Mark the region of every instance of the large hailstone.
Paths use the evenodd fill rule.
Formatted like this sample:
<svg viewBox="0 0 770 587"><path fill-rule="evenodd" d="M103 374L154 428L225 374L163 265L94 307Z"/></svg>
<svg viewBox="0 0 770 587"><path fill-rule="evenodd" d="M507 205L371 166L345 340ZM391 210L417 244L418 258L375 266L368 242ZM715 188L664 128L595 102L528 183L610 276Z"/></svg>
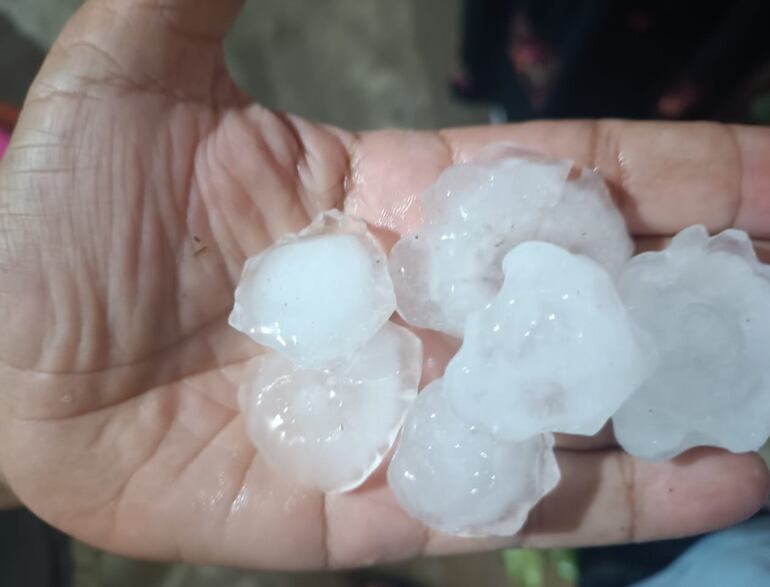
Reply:
<svg viewBox="0 0 770 587"><path fill-rule="evenodd" d="M461 336L468 315L486 304L498 292L503 280L501 262L506 253L517 244L531 240L550 242L594 259L614 275L632 254L632 243L627 233L624 219L615 206L602 179L593 171L583 170L574 178L573 162L518 155L449 167L421 197L423 224L418 232L404 236L390 253L390 268L396 290L399 312L408 323Z"/></svg>
<svg viewBox="0 0 770 587"><path fill-rule="evenodd" d="M660 364L651 376L630 398L613 418L616 437L626 451L636 456L652 460L668 459L694 446L707 445L722 447L734 452L754 451L760 448L770 434L770 272L757 259L748 236L743 231L727 230L710 239L704 226L694 226L681 231L664 251L640 254L628 263L619 280L620 291L632 318L653 340L660 356Z"/></svg>
<svg viewBox="0 0 770 587"><path fill-rule="evenodd" d="M595 434L645 378L650 370L649 356L630 322L611 277L597 262L548 243L525 242L506 254L502 264L505 280L501 290L487 306L471 315L467 323L462 347L446 368L445 381L448 396L456 412L469 422L483 427L497 437L510 440L522 440L545 431L586 435Z"/></svg>
<svg viewBox="0 0 770 587"><path fill-rule="evenodd" d="M230 324L260 344L273 348L296 363L311 366L319 366L331 361L344 359L369 341L395 311L395 297L385 255L362 221L350 218L334 210L319 215L310 226L299 233L285 236L270 248L246 262L241 279L235 293L235 304L229 319Z"/></svg>
<svg viewBox="0 0 770 587"><path fill-rule="evenodd" d="M431 527L448 534L471 536L513 535L524 525L530 509L557 485L560 474L553 450L552 435L539 435L519 443L499 441L483 430L468 424L456 416L448 403L439 378L422 391L404 426L398 448L388 469L388 482L397 500L410 515Z"/></svg>
<svg viewBox="0 0 770 587"><path fill-rule="evenodd" d="M414 402L421 373L421 343L415 335L401 327L388 322L373 339L344 363L316 369L299 367L277 353L269 352L254 359L250 368L253 375L241 389L240 401L251 439L262 455L275 469L304 484L329 492L347 491L360 486L377 467L393 444L408 410Z"/></svg>

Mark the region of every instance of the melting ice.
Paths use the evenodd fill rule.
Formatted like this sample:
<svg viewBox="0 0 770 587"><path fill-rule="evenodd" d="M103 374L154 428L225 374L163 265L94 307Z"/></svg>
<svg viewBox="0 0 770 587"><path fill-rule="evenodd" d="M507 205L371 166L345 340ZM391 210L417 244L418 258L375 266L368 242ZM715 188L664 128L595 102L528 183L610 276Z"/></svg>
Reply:
<svg viewBox="0 0 770 587"><path fill-rule="evenodd" d="M594 261L551 244L532 241L517 246L504 257L502 264L505 280L501 290L485 307L471 314L466 325L463 345L446 369L445 384L449 398L457 412L470 422L481 426L502 439L522 440L543 432L553 432L594 435L647 376L651 364L648 355L628 317L609 273Z"/></svg>
<svg viewBox="0 0 770 587"><path fill-rule="evenodd" d="M343 363L326 368L305 368L294 364L278 353L269 352L254 359L250 369L252 375L242 389L240 399L251 439L264 457L278 470L303 483L329 492L350 490L361 484L380 463L392 445L409 408L416 397L421 371L421 344L416 336L404 328L388 323L373 339Z"/></svg>
<svg viewBox="0 0 770 587"><path fill-rule="evenodd" d="M552 435L538 435L521 442L501 442L485 431L459 418L450 406L443 388L443 381L439 378L422 391L404 427L397 451L388 469L388 481L398 501L412 516L445 533L471 536L486 535L513 535L522 527L531 508L558 484L560 475L553 451Z"/></svg>
<svg viewBox="0 0 770 587"><path fill-rule="evenodd" d="M423 225L417 232L404 236L394 247L390 255L390 265L396 291L399 312L408 323L462 337L467 315L489 303L503 282L502 259L514 245L531 240L550 242L594 259L615 275L632 253L632 244L622 216L616 208L602 179L592 171L584 170L574 175L572 162L520 156L458 165L448 168L422 196Z"/></svg>
<svg viewBox="0 0 770 587"><path fill-rule="evenodd" d="M344 360L373 337L395 311L395 297L385 255L362 221L346 217L335 210L321 214L308 228L296 235L288 235L261 254L248 260L235 293L235 304L229 320L231 325L258 343L275 349L291 360L300 364L317 366L338 359Z"/></svg>
<svg viewBox="0 0 770 587"><path fill-rule="evenodd" d="M770 271L758 261L746 232L730 229L710 238L704 226L692 226L678 234L665 251L640 254L625 266L619 282L620 291L634 321L650 336L660 355L660 366L614 417L614 429L619 442L630 454L653 460L667 459L697 445L719 446L735 452L759 450L770 434Z"/></svg>

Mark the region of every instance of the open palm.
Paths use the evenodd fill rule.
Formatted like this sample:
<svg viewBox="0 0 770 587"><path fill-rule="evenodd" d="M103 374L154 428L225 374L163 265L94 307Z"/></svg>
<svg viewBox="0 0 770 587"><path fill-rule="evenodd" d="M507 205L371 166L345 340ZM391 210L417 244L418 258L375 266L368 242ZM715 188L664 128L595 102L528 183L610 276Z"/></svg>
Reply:
<svg viewBox="0 0 770 587"><path fill-rule="evenodd" d="M0 462L4 476L23 502L53 525L101 547L132 556L276 568L300 568L357 565L417 555L516 544L543 546L641 540L699 532L737 521L753 512L767 495L768 473L756 457L698 450L672 463L654 465L633 461L615 448L610 433L594 439L563 439L559 455L565 481L532 515L525 532L509 540L459 540L432 533L400 511L379 474L353 494L329 497L290 482L266 465L247 438L235 401L240 368L259 348L227 327L226 318L243 261L288 231L300 230L320 210L344 206L378 226L385 241L412 224L408 203L449 163L467 158L490 141L509 140L600 168L611 182L641 246L653 246L685 225L701 222L716 230L732 224L748 230L759 240L770 238L770 138L766 131L710 125L657 125L579 122L424 133L397 131L354 135L253 106L228 78L222 57L221 38L239 9L238 0L90 0L66 28L32 89L10 150L0 169L0 371ZM427 341L428 369L441 369L442 347Z"/></svg>

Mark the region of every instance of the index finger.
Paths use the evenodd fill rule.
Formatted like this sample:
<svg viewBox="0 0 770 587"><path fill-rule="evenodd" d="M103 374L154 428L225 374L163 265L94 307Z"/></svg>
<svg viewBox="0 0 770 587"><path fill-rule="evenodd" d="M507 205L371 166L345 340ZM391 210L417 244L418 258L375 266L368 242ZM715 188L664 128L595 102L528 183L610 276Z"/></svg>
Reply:
<svg viewBox="0 0 770 587"><path fill-rule="evenodd" d="M755 127L702 123L641 122L607 120L595 121L536 122L514 125L479 127L430 132L382 131L362 134L353 146L351 183L346 208L374 224L400 233L413 229L416 221L410 213L410 204L448 165L469 160L482 148L491 143L510 141L543 154L573 159L580 165L595 168L605 177L613 192L633 234L637 236L670 236L687 226L700 223L715 231L730 227L743 228L755 238L770 238L770 130Z"/></svg>

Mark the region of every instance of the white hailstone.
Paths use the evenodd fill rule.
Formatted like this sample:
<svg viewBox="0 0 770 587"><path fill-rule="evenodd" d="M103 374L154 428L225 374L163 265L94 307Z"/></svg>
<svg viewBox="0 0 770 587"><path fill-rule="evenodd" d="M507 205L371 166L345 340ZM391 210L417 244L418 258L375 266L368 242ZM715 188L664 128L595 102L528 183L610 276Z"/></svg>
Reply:
<svg viewBox="0 0 770 587"><path fill-rule="evenodd" d="M572 161L552 160L531 156L508 157L481 160L448 168L422 196L423 225L418 232L404 236L391 251L389 264L396 291L399 312L408 323L461 336L468 314L484 306L496 293L502 284L501 261L507 252L517 244L530 240L552 242L570 250L593 258L615 275L632 253L632 243L627 233L624 220L615 206L603 181L595 172L584 170L575 174Z"/></svg>
<svg viewBox="0 0 770 587"><path fill-rule="evenodd" d="M619 289L631 317L655 342L661 363L651 376L628 400L613 418L616 437L623 448L632 455L651 460L665 460L697 445L711 445L737 452L758 450L770 434L770 272L757 259L748 236L744 231L728 230L710 238L704 226L694 226L681 231L664 251L640 254L628 263L619 280Z"/></svg>
<svg viewBox="0 0 770 587"><path fill-rule="evenodd" d="M385 255L362 221L349 218L334 210L319 215L309 227L297 234L288 235L259 255L248 259L235 294L235 304L229 319L231 325L260 344L273 348L296 363L313 366L348 357L373 337L395 311L395 297Z"/></svg>
<svg viewBox="0 0 770 587"><path fill-rule="evenodd" d="M553 450L553 436L540 435L519 443L499 441L481 429L469 425L457 417L448 402L439 378L422 391L404 426L398 448L388 469L388 482L397 500L410 515L431 527L448 534L469 536L512 535L522 528L532 507L558 484L560 474Z"/></svg>
<svg viewBox="0 0 770 587"><path fill-rule="evenodd" d="M469 422L481 426L500 439L521 440L542 432L554 432L591 435L598 431L651 371L650 356L629 319L610 275L597 262L548 243L526 241L506 255L502 263L505 279L502 289L491 302L468 318L462 347L446 368L445 381L448 396L456 412Z"/></svg>
<svg viewBox="0 0 770 587"><path fill-rule="evenodd" d="M299 367L277 353L269 352L254 359L250 369L254 374L241 389L240 401L250 437L262 456L278 471L304 484L329 492L339 492L353 489L363 483L378 466L391 447L409 409L415 400L421 372L421 343L415 335L401 327L388 322L371 341L352 355L347 363L315 369Z"/></svg>

